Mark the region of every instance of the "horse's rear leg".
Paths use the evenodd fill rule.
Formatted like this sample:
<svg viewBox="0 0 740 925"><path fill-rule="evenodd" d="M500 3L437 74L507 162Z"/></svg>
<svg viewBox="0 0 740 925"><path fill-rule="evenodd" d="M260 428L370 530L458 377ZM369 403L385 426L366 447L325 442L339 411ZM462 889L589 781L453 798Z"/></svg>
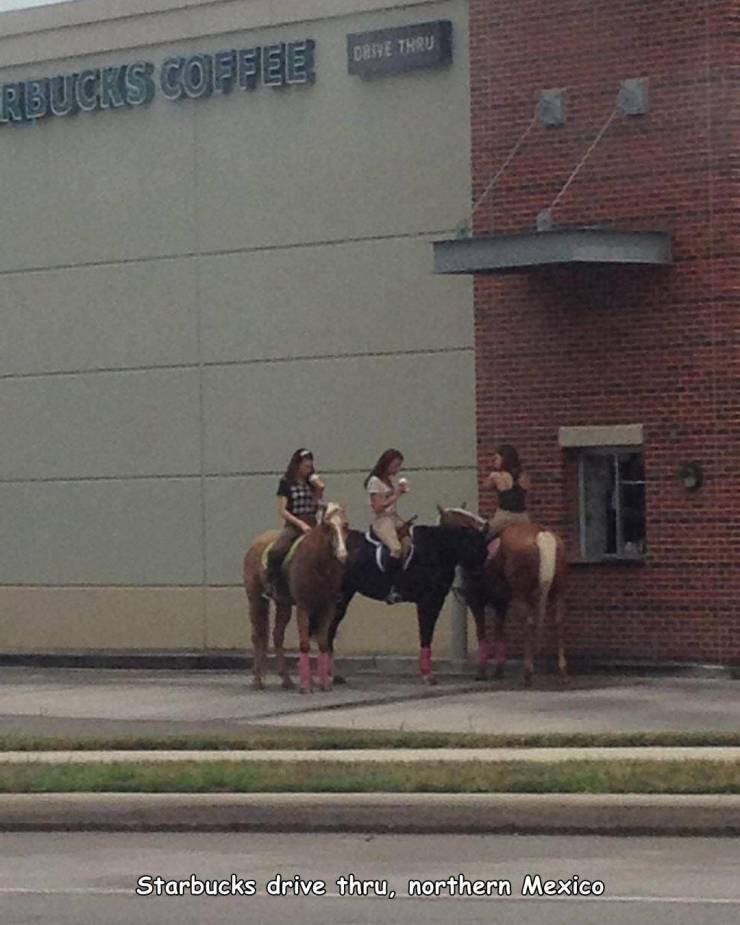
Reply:
<svg viewBox="0 0 740 925"><path fill-rule="evenodd" d="M269 625L269 603L258 594L249 594L248 596L252 634L253 660L253 680L252 685L255 690L263 690L266 671L268 637Z"/></svg>
<svg viewBox="0 0 740 925"><path fill-rule="evenodd" d="M300 607L296 607L296 611L299 636L299 672L301 693L308 694L312 692L312 677L310 659L310 613L304 608Z"/></svg>
<svg viewBox="0 0 740 925"><path fill-rule="evenodd" d="M476 676L476 680L484 681L487 680L487 665L490 658L491 650L488 635L488 631L485 606L476 606L471 608L475 623L478 646L478 666Z"/></svg>
<svg viewBox="0 0 740 925"><path fill-rule="evenodd" d="M523 655L524 677L524 687L531 687L534 673L534 638L536 633L537 607L537 602L516 598L512 601L511 608L512 618L523 625L524 649Z"/></svg>
<svg viewBox="0 0 740 925"><path fill-rule="evenodd" d="M284 641L286 628L290 620L291 612L291 604L284 601L279 600L276 604L276 613L273 634L273 642L276 664L276 671L281 678L283 689L290 690L295 686L290 676L284 648Z"/></svg>
<svg viewBox="0 0 740 925"><path fill-rule="evenodd" d="M417 616L419 628L420 644L420 654L419 661L422 680L429 685L437 685L437 680L432 671L432 642L435 627L444 599L434 599L417 605Z"/></svg>
<svg viewBox="0 0 740 925"><path fill-rule="evenodd" d="M564 684L568 682L567 662L565 653L564 634L564 596L560 593L556 593L553 605L558 654L558 669L560 682Z"/></svg>

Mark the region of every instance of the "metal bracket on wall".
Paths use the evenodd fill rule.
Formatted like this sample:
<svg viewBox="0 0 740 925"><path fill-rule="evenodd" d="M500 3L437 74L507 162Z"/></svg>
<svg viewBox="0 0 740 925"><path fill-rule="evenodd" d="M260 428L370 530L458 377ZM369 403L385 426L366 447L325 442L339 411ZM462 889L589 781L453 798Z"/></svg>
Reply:
<svg viewBox="0 0 740 925"><path fill-rule="evenodd" d="M636 78L623 81L621 85L617 100L619 110L625 116L646 115L649 111L648 78Z"/></svg>
<svg viewBox="0 0 740 925"><path fill-rule="evenodd" d="M541 90L536 110L538 119L546 127L558 127L565 124L565 91L560 89Z"/></svg>
<svg viewBox="0 0 740 925"><path fill-rule="evenodd" d="M553 226L552 210L548 208L540 211L537 216L536 223L536 228L538 232L552 230Z"/></svg>

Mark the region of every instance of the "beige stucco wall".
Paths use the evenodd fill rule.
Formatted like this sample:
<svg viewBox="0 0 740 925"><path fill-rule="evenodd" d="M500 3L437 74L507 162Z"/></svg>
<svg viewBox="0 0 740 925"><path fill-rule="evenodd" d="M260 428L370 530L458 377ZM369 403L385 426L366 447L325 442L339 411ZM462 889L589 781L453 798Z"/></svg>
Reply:
<svg viewBox="0 0 740 925"><path fill-rule="evenodd" d="M274 486L293 448L310 445L333 496L347 501L353 525L364 526L367 514L361 479L383 449L394 444L405 451L412 487L404 509L430 522L436 501L475 501L474 373L471 282L432 274L431 240L449 233L469 210L467 4L461 0L431 3L354 0L204 2L200 0L84 1L0 16L0 83L140 60L160 63L169 56L309 38L316 42L316 84L173 102L158 94L148 106L41 120L36 125L0 126L0 166L4 196L0 239L0 512L0 651L242 649L249 639L240 580L241 558L251 536L275 524ZM347 73L346 33L443 18L454 22L454 55L451 67L365 81ZM416 651L416 626L412 610L354 601L340 639L342 652ZM443 618L436 651L445 652L449 614Z"/></svg>

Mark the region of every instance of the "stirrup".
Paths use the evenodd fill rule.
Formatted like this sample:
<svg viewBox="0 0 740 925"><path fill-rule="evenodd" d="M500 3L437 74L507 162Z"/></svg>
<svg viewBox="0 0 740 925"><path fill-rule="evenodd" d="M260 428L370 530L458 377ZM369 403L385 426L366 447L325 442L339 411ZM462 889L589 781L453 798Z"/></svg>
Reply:
<svg viewBox="0 0 740 925"><path fill-rule="evenodd" d="M401 594L393 586L384 599L384 602L389 605L395 604L403 601Z"/></svg>

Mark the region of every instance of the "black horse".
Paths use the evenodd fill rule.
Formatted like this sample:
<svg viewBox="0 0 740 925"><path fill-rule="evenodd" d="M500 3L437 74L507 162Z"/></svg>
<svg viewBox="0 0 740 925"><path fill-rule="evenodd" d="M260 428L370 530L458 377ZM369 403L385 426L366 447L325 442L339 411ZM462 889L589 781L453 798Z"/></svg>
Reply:
<svg viewBox="0 0 740 925"><path fill-rule="evenodd" d="M469 570L481 569L487 553L485 537L464 527L450 526L418 526L413 529L413 553L401 572L382 571L378 564L378 555L388 552L368 540L361 531L351 530L347 538L348 564L342 584L341 594L329 637L332 652L335 634L353 596L357 593L376 600L386 599L392 583L403 601L416 603L420 642L420 668L423 680L429 683L436 683L432 673L431 647L435 626L445 599L451 588L457 565Z"/></svg>

